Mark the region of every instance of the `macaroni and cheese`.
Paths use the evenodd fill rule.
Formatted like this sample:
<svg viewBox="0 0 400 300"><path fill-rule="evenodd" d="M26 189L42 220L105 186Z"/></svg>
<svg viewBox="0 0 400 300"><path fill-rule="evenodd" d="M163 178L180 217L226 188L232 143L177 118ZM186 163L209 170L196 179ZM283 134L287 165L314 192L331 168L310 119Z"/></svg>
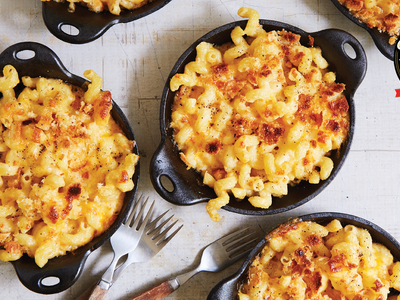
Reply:
<svg viewBox="0 0 400 300"><path fill-rule="evenodd" d="M325 226L309 221L299 221L284 225L267 236L267 243L260 253L250 265L246 278L243 283L238 286L239 300L257 300L266 299L283 300L292 299L337 300L341 299L352 300L382 300L387 299L390 287L400 291L400 262L394 262L393 257L389 250L381 244L373 242L371 236L367 230L351 225L343 227L339 220L334 220Z"/></svg>
<svg viewBox="0 0 400 300"><path fill-rule="evenodd" d="M232 42L218 47L205 42L198 44L196 60L186 64L183 74L175 74L170 81L171 91L177 91L173 105L170 125L174 130L174 140L180 150L180 156L189 168L194 168L203 175L203 183L213 188L218 197L207 202L207 210L213 221L220 221L218 209L229 203L231 193L238 200L246 198L253 206L266 209L272 204L272 196L280 197L287 194L289 184L295 184L304 179L315 185L329 177L333 168L333 162L329 157L331 150L338 149L347 137L349 126L348 102L343 94L346 85L336 82L335 74L327 70L328 64L317 47L307 47L300 44L300 36L284 30L267 32L260 26L258 13L254 9L240 8L238 15L249 18L245 29L236 26L231 33ZM314 44L311 36L309 43Z"/></svg>
<svg viewBox="0 0 400 300"><path fill-rule="evenodd" d="M37 265L43 267L52 258L73 250L87 243L110 227L123 206L125 192L132 190L134 185L132 178L139 157L133 153L134 141L129 140L111 116L112 103L110 91L101 91L102 79L92 71L87 71L83 74L91 81L86 92L80 88L56 79L21 77L24 88L17 97L14 89L20 81L17 71L12 65L6 65L3 70L3 77L0 77L0 120L1 124L0 149L0 260L7 261L17 260L25 253L34 258Z"/></svg>
<svg viewBox="0 0 400 300"><path fill-rule="evenodd" d="M396 41L400 32L400 4L398 0L337 0L348 9L350 13L363 22L370 28L376 27L379 31L388 33L390 37L389 40L389 44L393 45Z"/></svg>
<svg viewBox="0 0 400 300"><path fill-rule="evenodd" d="M56 2L65 2L65 1L69 2L69 11L74 12L75 10L75 3L78 3L82 5L87 6L89 10L98 13L108 10L115 15L120 15L121 11L125 9L128 10L132 10L137 9L153 1L154 0L53 0ZM41 0L44 2L52 0Z"/></svg>

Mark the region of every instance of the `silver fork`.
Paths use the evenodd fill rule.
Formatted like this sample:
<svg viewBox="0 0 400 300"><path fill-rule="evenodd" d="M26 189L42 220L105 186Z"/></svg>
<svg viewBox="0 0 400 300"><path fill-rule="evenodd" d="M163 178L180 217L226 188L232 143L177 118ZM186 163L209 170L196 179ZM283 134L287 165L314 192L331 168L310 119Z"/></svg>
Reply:
<svg viewBox="0 0 400 300"><path fill-rule="evenodd" d="M92 292L89 299L104 299L111 285L115 268L120 258L135 249L138 245L153 209L154 201L140 226L138 226L149 198L147 198L145 202L141 207L140 211L137 217L135 219L135 215L141 202L143 197L141 196L136 202L133 210L126 222L120 226L120 228L111 236L110 241L113 249L114 255L112 262L101 278Z"/></svg>
<svg viewBox="0 0 400 300"><path fill-rule="evenodd" d="M197 273L204 271L213 272L217 272L227 267L249 253L253 249L246 247L255 241L259 241L257 237L249 240L253 233L243 235L249 228L245 228L241 230L227 235L208 245L203 251L200 263L195 269L163 282L132 298L129 300L157 300L162 299L177 289Z"/></svg>
<svg viewBox="0 0 400 300"><path fill-rule="evenodd" d="M126 261L114 271L114 283L121 274L130 264L135 263L144 262L149 260L153 257L174 237L183 226L183 224L179 227L167 237L168 232L172 229L178 221L177 220L163 230L162 230L165 225L172 219L174 215L172 215L164 221L157 226L157 223L166 215L169 209L162 214L147 225L144 233L141 238L137 247L133 251L129 253Z"/></svg>
<svg viewBox="0 0 400 300"><path fill-rule="evenodd" d="M167 224L171 219L173 215L168 218L157 226L157 223L166 215L169 210L168 210L146 225L145 230L137 246L133 251L129 252L126 261L116 268L114 272L112 281L110 286L116 281L126 267L135 262L144 262L149 260L159 252L177 233L181 229L183 225L178 228L167 237L168 233L178 220L163 230L163 226ZM96 299L97 300L104 299L107 293L107 290L101 290L98 284L90 288L77 298L76 300ZM136 219L137 220L141 219L139 214ZM134 211L131 215L135 215ZM145 220L141 223L144 224Z"/></svg>

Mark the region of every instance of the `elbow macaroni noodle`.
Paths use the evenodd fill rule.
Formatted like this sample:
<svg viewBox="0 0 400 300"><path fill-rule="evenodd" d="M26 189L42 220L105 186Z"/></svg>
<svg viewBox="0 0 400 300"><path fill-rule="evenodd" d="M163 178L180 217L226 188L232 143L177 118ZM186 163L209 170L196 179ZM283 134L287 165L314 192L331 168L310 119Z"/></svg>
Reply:
<svg viewBox="0 0 400 300"><path fill-rule="evenodd" d="M272 204L272 196L279 197L287 194L289 185L305 180L316 184L329 177L333 168L333 161L328 157L331 150L338 149L347 137L349 125L348 102L343 94L344 84L335 82L336 74L327 70L328 65L319 48L302 46L299 41L300 36L283 30L267 32L259 25L257 11L247 8L240 8L238 15L250 18L245 29L237 27L231 33L233 43L217 47L205 42L198 44L196 60L187 64L183 74L175 74L170 81L171 91L177 91L173 106L171 126L174 130L174 139L180 151L181 158L189 168L194 168L204 176L204 183L214 189L218 198L210 200L206 208L213 221L220 221L218 209L229 203L229 194L240 200L246 197L253 206L267 209Z"/></svg>
<svg viewBox="0 0 400 300"><path fill-rule="evenodd" d="M0 100L0 119L1 125L0 145L0 260L6 261L17 260L25 253L34 258L37 265L43 267L52 258L73 250L87 243L110 227L116 218L123 204L125 192L133 189L132 177L139 157L133 153L134 141L128 140L117 123L112 119L110 112L112 108L111 94L107 91L101 91L102 79L92 71L85 71L85 76L92 81L86 92L79 88L55 79L21 77L25 87L19 95L15 95L14 88L20 81L14 66L6 65L3 71L4 76L0 78L0 91L3 96Z"/></svg>
<svg viewBox="0 0 400 300"><path fill-rule="evenodd" d="M128 10L132 10L140 8L148 3L152 2L152 0L53 0L56 2L65 2L65 1L69 2L69 10L74 13L75 9L75 3L79 3L87 7L91 11L98 13L102 12L106 10L110 11L113 15L120 15L121 11L124 9ZM52 0L41 0L44 2L50 1Z"/></svg>
<svg viewBox="0 0 400 300"><path fill-rule="evenodd" d="M291 299L336 300L340 299L353 300L382 300L387 299L390 287L400 291L400 262L394 262L392 254L385 246L373 242L371 236L367 230L351 225L343 227L337 219L324 226L308 221L297 221L282 226L267 236L267 243L260 253L250 265L246 278L238 287L239 300L260 300L265 299L284 300Z"/></svg>

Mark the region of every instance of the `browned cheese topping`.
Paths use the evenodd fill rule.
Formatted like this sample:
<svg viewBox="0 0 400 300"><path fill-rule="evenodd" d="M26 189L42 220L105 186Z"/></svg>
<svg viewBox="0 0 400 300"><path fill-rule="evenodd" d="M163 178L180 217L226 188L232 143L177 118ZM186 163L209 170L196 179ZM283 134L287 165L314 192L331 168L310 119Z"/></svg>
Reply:
<svg viewBox="0 0 400 300"><path fill-rule="evenodd" d="M400 1L396 0L337 0L344 6L349 9L350 13L363 22L370 28L376 28L382 32L386 32L390 35L389 44L393 45L396 41L400 32Z"/></svg>
<svg viewBox="0 0 400 300"><path fill-rule="evenodd" d="M244 281L239 284L238 291L239 300L287 300L291 299L302 300L382 300L387 299L390 288L400 289L399 279L400 263L393 261L393 256L387 248L380 244L373 242L371 236L367 230L351 225L343 227L338 220L334 220L325 226L313 222L296 220L291 223L284 224L266 237L267 243L251 264Z"/></svg>

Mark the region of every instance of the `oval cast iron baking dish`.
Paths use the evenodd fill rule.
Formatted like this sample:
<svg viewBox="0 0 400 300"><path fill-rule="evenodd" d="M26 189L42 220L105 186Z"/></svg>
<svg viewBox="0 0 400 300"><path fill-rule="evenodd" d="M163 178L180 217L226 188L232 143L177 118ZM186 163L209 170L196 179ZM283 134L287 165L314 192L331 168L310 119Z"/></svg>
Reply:
<svg viewBox="0 0 400 300"><path fill-rule="evenodd" d="M77 249L71 253L51 259L43 268L39 268L33 259L24 254L19 260L12 262L21 283L34 292L46 294L58 293L68 288L74 284L81 274L87 258L89 254L105 243L126 219L133 206L135 193L137 189L139 177L139 161L136 166L133 180L135 189L125 194L124 203L119 215L110 228L87 244ZM64 66L56 54L49 48L43 45L32 42L23 42L11 46L5 50L0 55L0 70L2 71L4 66L10 64L14 66L18 72L20 78L24 76L54 78L60 79L76 86L83 87L88 83L87 80L70 73ZM113 107L111 111L111 115L129 139L134 141L134 135L130 125L127 119L117 104L113 101ZM59 279L58 284L51 286L45 285L41 282L48 277L55 277ZM33 54L33 57L26 59L20 59L25 54ZM22 91L21 83L16 87L17 93ZM133 152L138 155L139 152L136 143Z"/></svg>
<svg viewBox="0 0 400 300"><path fill-rule="evenodd" d="M160 9L172 0L155 0L137 9L129 11L127 10L122 10L120 15L114 15L107 11L100 13L89 11L87 7L76 4L76 9L72 13L68 11L69 2L60 3L52 1L42 3L42 15L45 25L51 33L62 41L75 44L81 44L90 42L100 37L112 26L119 23L127 23L144 17ZM63 25L68 25L73 27L78 31L77 35L73 32L70 34L63 30Z"/></svg>
<svg viewBox="0 0 400 300"><path fill-rule="evenodd" d="M314 38L314 44L322 49L322 54L329 63L329 70L335 72L337 76L337 82L345 83L346 87L344 92L349 104L350 125L348 138L339 150L333 151L331 157L334 162L334 168L329 178L316 185L303 181L294 187L289 187L288 195L278 198L273 198L272 205L267 209L254 208L247 200L237 201L231 195L231 202L222 208L232 212L251 215L269 215L283 212L302 205L316 196L334 179L342 165L350 149L354 131L355 119L355 106L353 98L356 90L364 78L367 67L367 61L365 53L360 43L350 34L341 30L331 29L310 33L304 31L296 27L284 23L260 19L260 23L266 31L283 29L301 35L301 43L307 46L310 36ZM184 67L188 62L195 60L196 54L195 48L200 42L204 41L214 44L220 45L230 40L230 34L233 28L237 26L245 27L247 21L243 20L225 25L211 31L199 39L185 51L174 66L169 76L163 91L160 110L160 119L161 141L152 158L150 169L150 175L154 187L162 197L173 204L182 205L191 205L217 197L212 189L202 184L202 175L193 169L188 170L186 164L179 158L179 150L173 140L173 131L170 127L172 107L175 93L170 90L169 85L171 77L177 73L183 73ZM355 58L350 58L343 47L347 44L354 48ZM172 184L173 188L168 188L161 183L165 176Z"/></svg>
<svg viewBox="0 0 400 300"><path fill-rule="evenodd" d="M342 223L343 227L350 224L362 228L367 229L371 235L374 242L381 243L389 249L393 256L395 261L400 261L400 243L384 230L370 221L348 214L329 212L323 212L321 213L315 213L299 217L300 220L307 221L312 221L324 225L328 224L332 220L337 219ZM231 300L238 299L237 294L237 286L244 280L246 280L246 274L251 264L267 243L267 239L263 238L257 245L248 256L238 271L220 282L212 289L208 296L207 300Z"/></svg>

